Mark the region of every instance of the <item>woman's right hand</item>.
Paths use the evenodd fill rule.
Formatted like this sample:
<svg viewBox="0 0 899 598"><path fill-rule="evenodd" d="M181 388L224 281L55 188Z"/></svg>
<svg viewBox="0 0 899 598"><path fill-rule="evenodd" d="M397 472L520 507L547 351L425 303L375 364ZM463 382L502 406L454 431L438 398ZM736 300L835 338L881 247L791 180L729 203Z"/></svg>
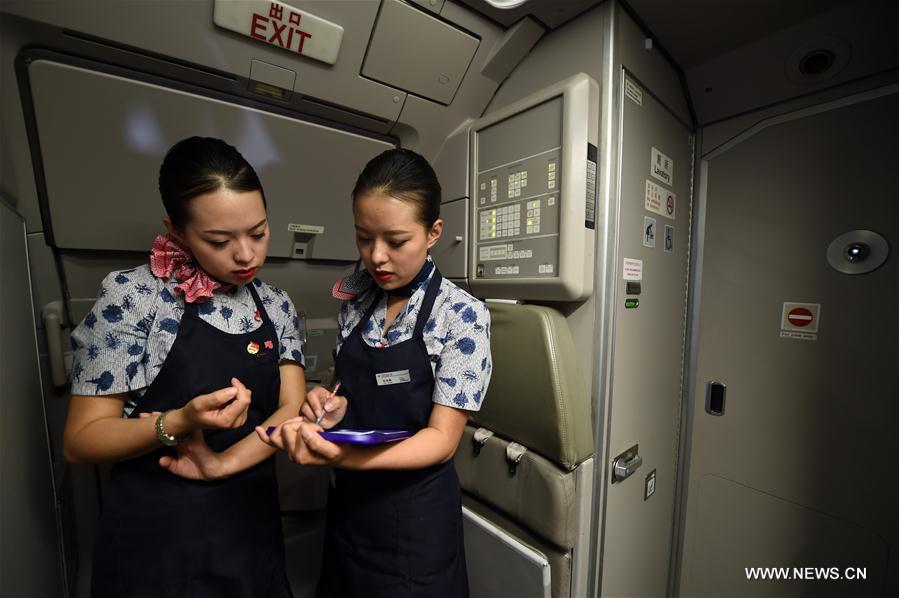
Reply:
<svg viewBox="0 0 899 598"><path fill-rule="evenodd" d="M300 415L304 416L308 421L317 422L325 429L330 429L342 420L346 412L347 404L346 397L339 395L331 396L331 391L321 385L310 390L306 396L306 400L301 408Z"/></svg>
<svg viewBox="0 0 899 598"><path fill-rule="evenodd" d="M252 391L247 388L236 378L231 378L231 386L203 395L197 396L179 409L173 411L166 416L166 429L171 428L171 432L179 435L193 432L198 429L231 429L240 427L246 422L248 408L250 404Z"/></svg>

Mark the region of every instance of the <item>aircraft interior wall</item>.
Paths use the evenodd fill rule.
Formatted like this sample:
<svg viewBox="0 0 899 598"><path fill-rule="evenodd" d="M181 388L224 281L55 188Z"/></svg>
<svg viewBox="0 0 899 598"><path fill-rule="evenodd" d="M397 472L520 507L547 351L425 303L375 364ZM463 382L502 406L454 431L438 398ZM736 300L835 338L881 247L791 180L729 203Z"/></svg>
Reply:
<svg viewBox="0 0 899 598"><path fill-rule="evenodd" d="M616 454L639 440L641 453L648 466L639 473L657 473L659 490L641 511L642 475L606 488L607 472L598 473L593 505L601 505L617 492L626 496L608 513L597 508L593 521L597 542L590 556L603 564L597 567L596 590L612 596L626 591L639 595L663 594L668 583L668 557L672 540L676 471L675 447L680 416L680 373L683 343L692 166L689 108L677 71L664 55L646 47L646 35L620 6L607 2L546 35L499 89L486 113L499 109L569 73L584 72L603 84L600 183L602 203L597 238L597 262L593 295L581 304L549 303L565 314L580 354L591 392L598 465L609 463ZM652 147L660 145L677 161L678 218L676 259L666 261L659 242L659 256L640 244L643 209L642 196ZM637 117L651 124L646 131L629 123L620 131L617 113L623 108L619 94L624 82L623 67L630 79L646 89L647 111L650 93L660 101L657 116ZM619 263L624 258L641 258L647 265L639 317L624 311L625 290ZM646 344L629 345L628 338L644 338L652 334L652 358L645 358ZM640 420L643 436L627 426L626 420ZM635 170L619 171L625 155ZM618 327L619 331L605 337L603 326ZM616 525L620 520L629 522L624 530ZM627 564L640 562L639 569Z"/></svg>
<svg viewBox="0 0 899 598"><path fill-rule="evenodd" d="M895 549L899 534L894 506L899 490L893 476L846 485L835 472L844 471L851 446L865 445L872 456L872 470L896 469L896 389L889 373L899 356L895 335L874 335L870 315L884 312L883 329L896 329L893 306L898 300L894 259L876 268L848 269L841 253L856 239L867 243L869 231L894 240L898 219L891 191L896 185L896 136L899 86L895 72L840 86L704 128L699 208L702 222L697 232L702 268L695 271L690 396L685 455L682 564L678 569L680 595L756 595L758 588L741 572L746 563L779 565L795 561L864 567L864 580L835 582L820 590L831 595L893 595L897 586ZM784 306L796 301L817 307L810 329L791 328ZM706 398L713 380L727 386L722 418L711 412ZM771 524L782 532L776 536L756 536L752 529ZM850 307L860 297L868 297L864 311ZM862 397L868 397L865 410L855 408ZM727 503L725 519L717 509Z"/></svg>

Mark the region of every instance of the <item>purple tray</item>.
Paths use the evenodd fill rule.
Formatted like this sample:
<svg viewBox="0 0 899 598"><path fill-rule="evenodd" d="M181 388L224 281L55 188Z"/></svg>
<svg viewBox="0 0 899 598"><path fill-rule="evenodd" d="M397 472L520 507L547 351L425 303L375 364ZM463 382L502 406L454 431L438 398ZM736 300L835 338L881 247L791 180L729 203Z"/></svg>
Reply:
<svg viewBox="0 0 899 598"><path fill-rule="evenodd" d="M414 432L402 430L362 430L343 429L339 430L328 430L320 432L320 435L327 440L338 443L365 444L369 445L385 443L403 439L412 436Z"/></svg>

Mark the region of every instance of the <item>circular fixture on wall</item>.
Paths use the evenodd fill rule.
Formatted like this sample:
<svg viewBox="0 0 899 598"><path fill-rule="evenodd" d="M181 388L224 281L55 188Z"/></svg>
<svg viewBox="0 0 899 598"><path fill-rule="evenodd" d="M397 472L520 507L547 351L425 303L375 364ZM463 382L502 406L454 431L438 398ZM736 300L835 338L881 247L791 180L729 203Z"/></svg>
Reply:
<svg viewBox="0 0 899 598"><path fill-rule="evenodd" d="M845 68L851 56L851 48L845 40L829 36L812 40L801 45L792 52L786 62L786 74L793 82L808 85L816 84L827 80L835 76Z"/></svg>
<svg viewBox="0 0 899 598"><path fill-rule="evenodd" d="M827 49L818 49L810 52L801 59L799 65L799 71L804 75L809 76L813 76L821 74L825 72L832 67L835 61L835 56L833 52Z"/></svg>
<svg viewBox="0 0 899 598"><path fill-rule="evenodd" d="M868 273L878 268L885 262L889 255L889 244L883 236L875 232L867 230L853 230L840 235L829 244L826 254L828 262L838 272L852 275Z"/></svg>

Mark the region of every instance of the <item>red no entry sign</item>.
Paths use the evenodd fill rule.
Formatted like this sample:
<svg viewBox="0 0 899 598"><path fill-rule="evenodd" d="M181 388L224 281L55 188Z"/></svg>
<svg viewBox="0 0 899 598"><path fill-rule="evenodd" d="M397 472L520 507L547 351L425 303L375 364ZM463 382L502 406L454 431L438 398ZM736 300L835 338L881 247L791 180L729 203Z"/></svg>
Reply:
<svg viewBox="0 0 899 598"><path fill-rule="evenodd" d="M798 307L789 311L787 315L787 319L792 326L801 327L805 327L811 324L813 320L813 314L809 309L802 307Z"/></svg>

